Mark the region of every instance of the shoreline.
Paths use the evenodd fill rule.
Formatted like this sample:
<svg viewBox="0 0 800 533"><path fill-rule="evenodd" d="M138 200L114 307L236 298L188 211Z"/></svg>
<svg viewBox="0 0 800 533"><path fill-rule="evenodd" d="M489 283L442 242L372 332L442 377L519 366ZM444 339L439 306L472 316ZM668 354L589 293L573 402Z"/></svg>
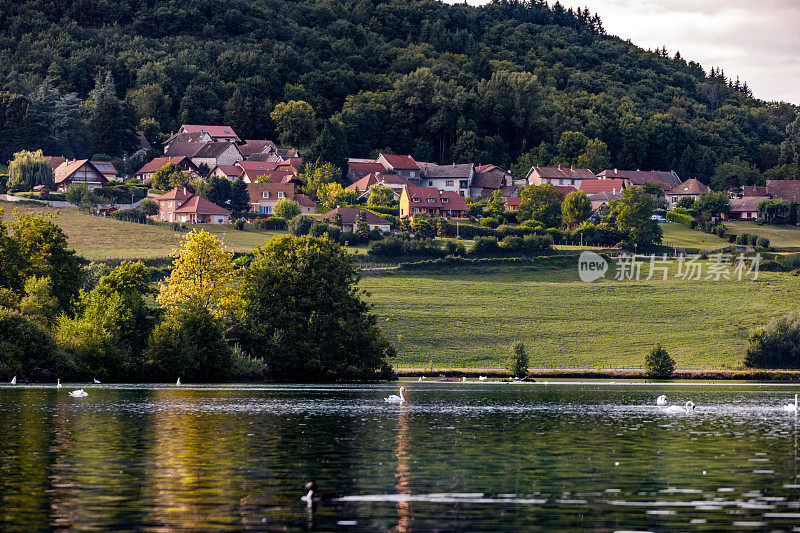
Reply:
<svg viewBox="0 0 800 533"><path fill-rule="evenodd" d="M800 381L800 370L758 369L677 369L671 378L663 380L646 377L644 369L541 369L533 368L528 371L527 381L539 378L621 379L632 379L654 381L695 380L723 380L783 382ZM439 369L411 368L403 368L394 370L398 378L459 378L463 377L472 378L483 376L492 379L507 379L510 374L503 368L443 368Z"/></svg>

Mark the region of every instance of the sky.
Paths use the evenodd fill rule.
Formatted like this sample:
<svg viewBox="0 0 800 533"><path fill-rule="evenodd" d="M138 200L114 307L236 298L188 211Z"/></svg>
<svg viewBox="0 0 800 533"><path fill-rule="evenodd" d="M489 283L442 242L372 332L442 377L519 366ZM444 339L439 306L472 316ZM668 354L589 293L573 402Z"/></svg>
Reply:
<svg viewBox="0 0 800 533"><path fill-rule="evenodd" d="M727 76L747 81L756 98L769 101L785 101L800 105L800 0L560 0L565 7L588 7L591 12L599 14L607 33L626 39L645 49L666 46L671 56L678 50L684 59L698 62L708 71L712 67L721 67ZM484 0L467 0L472 4L483 4Z"/></svg>

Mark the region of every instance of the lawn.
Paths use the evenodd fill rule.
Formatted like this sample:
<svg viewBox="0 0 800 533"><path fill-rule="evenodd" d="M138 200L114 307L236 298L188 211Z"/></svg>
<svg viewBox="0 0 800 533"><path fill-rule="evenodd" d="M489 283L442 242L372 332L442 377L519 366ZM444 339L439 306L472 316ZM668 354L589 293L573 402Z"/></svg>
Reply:
<svg viewBox="0 0 800 533"><path fill-rule="evenodd" d="M395 363L400 366L469 367L503 367L503 359L515 341L524 342L531 357L531 366L612 367L639 365L648 349L659 341L673 355L679 367L700 368L741 363L750 329L768 322L772 317L800 307L800 278L786 274L762 273L757 281L688 281L670 276L669 280L625 281L604 280L589 284L578 281L577 269L552 269L529 267L497 267L469 272L460 271L449 273L395 271L363 277L361 286L369 292L382 328L400 351Z"/></svg>
<svg viewBox="0 0 800 533"><path fill-rule="evenodd" d="M706 250L710 250L729 245L726 241L712 234L690 229L681 224L672 222L660 223L663 233L663 239L662 241L665 246Z"/></svg>
<svg viewBox="0 0 800 533"><path fill-rule="evenodd" d="M778 226L765 224L760 226L754 222L737 221L739 222L726 222L725 224L733 234L747 233L765 237L769 239L771 246L778 247L800 247L800 227L785 225Z"/></svg>
<svg viewBox="0 0 800 533"><path fill-rule="evenodd" d="M70 246L74 248L80 256L90 260L125 259L141 259L165 257L179 245L181 236L186 233L173 231L170 225L153 224L145 225L89 215L76 209L62 209L58 210L46 207L19 206L15 203L0 202L0 207L4 209L4 219L7 223L12 217L13 210L18 208L21 213L33 211L42 211L56 214L56 222L67 234ZM282 231L237 231L230 225L202 224L198 226L221 238L231 250L242 252L251 251Z"/></svg>

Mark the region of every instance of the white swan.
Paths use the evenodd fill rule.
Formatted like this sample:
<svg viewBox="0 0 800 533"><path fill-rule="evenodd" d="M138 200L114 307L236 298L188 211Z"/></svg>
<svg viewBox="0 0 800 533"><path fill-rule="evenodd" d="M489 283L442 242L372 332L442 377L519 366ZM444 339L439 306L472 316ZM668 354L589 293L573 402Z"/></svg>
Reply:
<svg viewBox="0 0 800 533"><path fill-rule="evenodd" d="M462 382L466 382L467 380L465 376L462 376Z"/></svg>
<svg viewBox="0 0 800 533"><path fill-rule="evenodd" d="M68 394L72 397L84 397L89 396L87 395L89 394L82 389L72 391Z"/></svg>
<svg viewBox="0 0 800 533"><path fill-rule="evenodd" d="M101 382L95 378L93 378L93 383L96 384L101 384Z"/></svg>
<svg viewBox="0 0 800 533"><path fill-rule="evenodd" d="M57 383L56 388L60 389L61 387L62 389L62 386L60 382L60 379L57 379Z"/></svg>
<svg viewBox="0 0 800 533"><path fill-rule="evenodd" d="M661 409L664 413L676 414L685 412L689 413L695 411L695 404L691 401L687 401L684 407L681 407L676 405L672 405L666 408Z"/></svg>
<svg viewBox="0 0 800 533"><path fill-rule="evenodd" d="M790 402L783 406L785 411L796 412L798 411L798 394L795 394L794 401L795 402Z"/></svg>
<svg viewBox="0 0 800 533"><path fill-rule="evenodd" d="M400 395L399 396L395 395L391 395L385 398L385 402L392 404L402 404L406 402L403 393L405 391L405 387L401 387L399 391Z"/></svg>
<svg viewBox="0 0 800 533"><path fill-rule="evenodd" d="M422 382L423 381L422 377L419 377L418 380L418 382Z"/></svg>
<svg viewBox="0 0 800 533"><path fill-rule="evenodd" d="M668 404L667 397L664 395L662 395L657 398L657 405L661 406L666 405Z"/></svg>
<svg viewBox="0 0 800 533"><path fill-rule="evenodd" d="M479 376L479 381L486 381L487 379L487 377L485 376Z"/></svg>
<svg viewBox="0 0 800 533"><path fill-rule="evenodd" d="M176 384L176 386L180 386L181 384L181 380L182 379L178 378Z"/></svg>
<svg viewBox="0 0 800 533"><path fill-rule="evenodd" d="M10 384L14 384L13 385L17 384L17 379L15 375L10 382Z"/></svg>

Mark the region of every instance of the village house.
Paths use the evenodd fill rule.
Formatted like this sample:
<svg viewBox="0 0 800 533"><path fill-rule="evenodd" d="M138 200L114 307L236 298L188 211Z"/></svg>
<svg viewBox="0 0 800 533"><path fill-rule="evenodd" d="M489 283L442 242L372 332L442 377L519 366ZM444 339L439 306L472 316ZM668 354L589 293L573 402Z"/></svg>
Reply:
<svg viewBox="0 0 800 533"><path fill-rule="evenodd" d="M178 157L164 157L156 158L146 164L135 173L136 178L142 181L150 179L159 169L168 164L172 163L178 166L180 170L187 173L195 178L200 177L200 172L196 165L187 156L180 156Z"/></svg>
<svg viewBox="0 0 800 533"><path fill-rule="evenodd" d="M206 172L218 165L231 165L244 159L236 145L229 142L211 142L205 144L198 148L199 149L189 156L194 164L201 170L206 169Z"/></svg>
<svg viewBox="0 0 800 533"><path fill-rule="evenodd" d="M508 211L517 211L521 204L523 198L516 196L518 197L504 197L504 208Z"/></svg>
<svg viewBox="0 0 800 533"><path fill-rule="evenodd" d="M722 219L728 221L735 221L739 220L746 221L755 221L762 220L766 217L759 213L758 204L760 201L768 199L768 197L747 196L746 197L731 199L728 213L722 213Z"/></svg>
<svg viewBox="0 0 800 533"><path fill-rule="evenodd" d="M607 169L596 175L600 179L622 179L626 181L626 186L640 186L647 182L654 183L661 185L664 191L669 191L681 184L681 178L673 171L643 171L639 170L633 171L613 169Z"/></svg>
<svg viewBox="0 0 800 533"><path fill-rule="evenodd" d="M376 185L382 185L387 186L393 189L395 199L399 198L404 187L415 186L411 181L399 175L393 174L371 173L346 187L348 189L356 192L360 198L368 198L370 194L370 188Z"/></svg>
<svg viewBox="0 0 800 533"><path fill-rule="evenodd" d="M314 214L316 206L314 201L304 194L297 193L295 185L291 183L271 183L252 183L247 185L248 195L249 193L251 212L269 215L274 214L274 208L277 202L285 198L291 200L296 201L300 206L302 214Z"/></svg>
<svg viewBox="0 0 800 533"><path fill-rule="evenodd" d="M119 173L115 167L111 162L105 161L91 161L95 168L102 173L107 180L112 181L119 181L121 178Z"/></svg>
<svg viewBox="0 0 800 533"><path fill-rule="evenodd" d="M243 144L239 145L239 149L244 158L248 159L253 156L264 154L275 153L278 148L274 142L269 140L254 140L245 140Z"/></svg>
<svg viewBox="0 0 800 533"><path fill-rule="evenodd" d="M382 173L386 170L382 164L372 160L362 159L352 159L348 159L348 166L347 177L350 182L354 183L360 180L369 174Z"/></svg>
<svg viewBox="0 0 800 533"><path fill-rule="evenodd" d="M475 166L469 188L469 197L491 196L495 190L500 190L502 195L504 188L514 186L513 175L509 172L491 164L480 165Z"/></svg>
<svg viewBox="0 0 800 533"><path fill-rule="evenodd" d="M382 165L385 171L398 174L416 183L420 183L420 169L418 165L410 155L380 154L376 161Z"/></svg>
<svg viewBox="0 0 800 533"><path fill-rule="evenodd" d="M448 218L460 218L464 216L467 208L466 200L456 192L450 191L440 191L434 187L404 187L400 199L400 218L408 218L417 215L427 215Z"/></svg>
<svg viewBox="0 0 800 533"><path fill-rule="evenodd" d="M237 180L239 176L242 176L243 170L240 166L234 165L217 165L209 172L209 176L213 176L217 177L224 178L232 182Z"/></svg>
<svg viewBox="0 0 800 533"><path fill-rule="evenodd" d="M434 187L442 191L452 191L464 197L469 196L471 184L474 172L474 166L472 163L464 164L438 165L433 163L419 162L418 165L420 169L420 182L423 187Z"/></svg>
<svg viewBox="0 0 800 533"><path fill-rule="evenodd" d="M222 224L230 222L230 211L215 204L206 199L192 193L185 187L179 187L153 199L159 204L159 212L153 218L161 222L196 223L206 223Z"/></svg>
<svg viewBox="0 0 800 533"><path fill-rule="evenodd" d="M260 176L267 176L273 182L280 182L284 175L295 173L284 171L280 172L276 170L278 163L274 162L246 161L240 161L234 164L242 170L241 175L246 183L257 183Z"/></svg>
<svg viewBox="0 0 800 533"><path fill-rule="evenodd" d="M666 192L666 197L669 202L670 209L674 209L682 198L689 197L696 201L703 193L709 191L709 187L696 179L692 178L687 180L674 188Z"/></svg>
<svg viewBox="0 0 800 533"><path fill-rule="evenodd" d="M621 192L619 191L614 192L602 191L588 196L591 203L591 209L593 213L597 211L608 204L613 201L617 201L621 199Z"/></svg>
<svg viewBox="0 0 800 533"><path fill-rule="evenodd" d="M235 132L232 127L225 125L220 126L214 125L194 125L184 124L179 128L178 132L164 142L165 152L169 149L170 145L176 142L184 143L189 142L197 143L204 142L229 142L239 144L242 142Z"/></svg>
<svg viewBox="0 0 800 533"><path fill-rule="evenodd" d="M559 165L558 167L543 167L535 166L531 168L526 177L527 184L539 186L544 184L564 186L569 186L579 190L582 180L596 180L597 178L591 170L587 169L563 168Z"/></svg>
<svg viewBox="0 0 800 533"><path fill-rule="evenodd" d="M54 186L57 191L66 191L73 185L85 185L91 189L102 187L110 182L103 174L91 161L84 159L83 160L67 161L62 162L54 171Z"/></svg>
<svg viewBox="0 0 800 533"><path fill-rule="evenodd" d="M323 219L327 220L329 224L333 225L335 216L338 212L341 215L342 221L338 227L344 232L351 232L356 233L358 229L356 218L359 213L365 213L366 217L366 222L369 227L370 231L377 230L385 233L390 231L391 227L390 223L385 219L365 209L357 208L346 208L338 207L322 215Z"/></svg>

